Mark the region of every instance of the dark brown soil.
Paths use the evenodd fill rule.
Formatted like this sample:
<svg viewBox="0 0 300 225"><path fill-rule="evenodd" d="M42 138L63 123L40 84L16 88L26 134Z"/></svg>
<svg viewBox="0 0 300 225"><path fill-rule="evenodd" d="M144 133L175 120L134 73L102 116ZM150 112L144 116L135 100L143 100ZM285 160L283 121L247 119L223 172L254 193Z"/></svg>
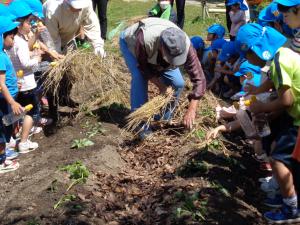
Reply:
<svg viewBox="0 0 300 225"><path fill-rule="evenodd" d="M157 131L151 140L141 143L123 136L116 123L122 124L122 119L115 117L112 123L102 123L104 134L98 134L90 139L96 142L94 146L81 149L70 149L72 140L85 137L89 128L82 128L89 119L91 126L96 123L96 118L86 117L72 125L65 126L59 129L57 133L49 137L38 135L33 138L39 143L40 148L34 152L21 156L19 160L21 166L19 170L1 176L1 184L0 193L1 203L0 208L1 224L16 224L35 225L39 224L78 225L93 224L97 225L138 224L148 225L161 224L231 224L265 224L261 214L265 209L261 208L261 201L263 197L259 191L257 179L260 175L257 171L258 166L252 157L248 147L239 143L240 137L236 136L234 141L235 145L228 145L227 156L217 147L211 147L200 150L194 147L193 138L185 140L179 136L175 132ZM78 160L82 161L91 172L87 183L78 185L67 193L76 194L76 199L55 210L52 206L65 194L70 181L67 173L60 171L59 167L72 163ZM114 113L100 116L102 120L110 120L114 117ZM184 209L187 213L177 214Z"/></svg>

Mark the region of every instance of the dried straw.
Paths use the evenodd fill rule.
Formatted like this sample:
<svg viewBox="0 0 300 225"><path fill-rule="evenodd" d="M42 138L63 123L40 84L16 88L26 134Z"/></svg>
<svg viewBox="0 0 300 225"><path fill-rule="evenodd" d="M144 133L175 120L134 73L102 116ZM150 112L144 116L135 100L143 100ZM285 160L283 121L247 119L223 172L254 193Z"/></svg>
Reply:
<svg viewBox="0 0 300 225"><path fill-rule="evenodd" d="M155 97L133 112L128 116L127 117L127 123L125 127L126 132L127 131L137 131L138 126L143 122L147 127L152 121L154 116L157 115L163 115L166 111L168 104L173 100L174 96L174 92L170 87L164 95L159 95Z"/></svg>
<svg viewBox="0 0 300 225"><path fill-rule="evenodd" d="M84 50L76 51L67 54L65 58L58 62L58 65L45 74L43 84L45 92L51 92L58 100L61 96L60 90L65 88L72 87L72 99L79 103L84 103L85 105L92 104L91 107L97 105L99 106L114 102L126 105L128 106L130 77L127 73L125 73L123 68L125 65L121 59L115 55L109 55L104 59L102 60L91 52Z"/></svg>

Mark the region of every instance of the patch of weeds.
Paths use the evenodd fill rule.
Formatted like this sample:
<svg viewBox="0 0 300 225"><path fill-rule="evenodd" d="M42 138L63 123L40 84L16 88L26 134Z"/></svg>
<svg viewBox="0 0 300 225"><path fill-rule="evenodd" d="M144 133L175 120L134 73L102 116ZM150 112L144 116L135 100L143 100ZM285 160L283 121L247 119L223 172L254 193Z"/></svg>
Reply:
<svg viewBox="0 0 300 225"><path fill-rule="evenodd" d="M221 140L216 139L212 141L208 144L208 148L211 149L216 150L220 150L222 147L220 141Z"/></svg>
<svg viewBox="0 0 300 225"><path fill-rule="evenodd" d="M205 107L207 108L202 108L200 114L202 116L206 116L212 118L216 117L215 116L215 110L209 107Z"/></svg>
<svg viewBox="0 0 300 225"><path fill-rule="evenodd" d="M89 171L86 166L81 163L80 161L77 161L74 163L60 168L61 171L65 171L69 173L70 174L69 179L72 180L66 191L67 192L73 187L76 185L86 183L87 180L89 176ZM73 194L64 194L60 199L53 207L54 209L58 209L62 205L68 202L74 201L76 198L77 197Z"/></svg>
<svg viewBox="0 0 300 225"><path fill-rule="evenodd" d="M80 161L76 161L75 163L65 166L60 169L62 171L67 171L70 175L69 179L74 180L69 186L67 190L68 192L74 185L78 184L81 184L86 182L88 177L89 177L89 171L86 166L81 163Z"/></svg>
<svg viewBox="0 0 300 225"><path fill-rule="evenodd" d="M196 130L198 131L195 131L194 135L195 133L195 135L198 139L203 140L204 139L206 135L205 131L201 130Z"/></svg>
<svg viewBox="0 0 300 225"><path fill-rule="evenodd" d="M211 183L211 187L215 189L227 197L231 197L231 195L227 189L222 186L219 182L215 181Z"/></svg>
<svg viewBox="0 0 300 225"><path fill-rule="evenodd" d="M199 173L202 174L207 174L209 171L209 164L204 161L200 161L193 159L189 161L176 173L180 176L184 177L195 176L195 174Z"/></svg>
<svg viewBox="0 0 300 225"><path fill-rule="evenodd" d="M77 139L73 140L71 147L73 149L85 148L86 147L93 146L94 144L94 142L86 138L82 138L84 139Z"/></svg>
<svg viewBox="0 0 300 225"><path fill-rule="evenodd" d="M177 192L176 191L175 196L178 200L182 201L182 205L181 206L176 208L175 212L175 216L178 220L184 217L190 217L195 221L205 221L205 215L207 214L207 210L206 205L207 207L207 201L205 200L200 200L200 197L198 192L193 194L194 195L189 195L185 193L181 192Z"/></svg>
<svg viewBox="0 0 300 225"><path fill-rule="evenodd" d="M76 198L76 196L72 194L67 194L69 195L65 195L62 197L60 199L53 207L54 209L58 209L59 208L64 204L68 202L74 201Z"/></svg>
<svg viewBox="0 0 300 225"><path fill-rule="evenodd" d="M102 134L103 135L105 131L102 126L102 124L103 123L99 122L97 123L89 129L89 131L85 134L89 137L87 138L91 138L98 134Z"/></svg>
<svg viewBox="0 0 300 225"><path fill-rule="evenodd" d="M40 225L40 222L35 218L31 219L25 223L27 224L25 225Z"/></svg>
<svg viewBox="0 0 300 225"><path fill-rule="evenodd" d="M233 158L224 156L224 159L229 166L231 167L235 167L237 166L244 170L246 170L246 167L241 163L237 160Z"/></svg>

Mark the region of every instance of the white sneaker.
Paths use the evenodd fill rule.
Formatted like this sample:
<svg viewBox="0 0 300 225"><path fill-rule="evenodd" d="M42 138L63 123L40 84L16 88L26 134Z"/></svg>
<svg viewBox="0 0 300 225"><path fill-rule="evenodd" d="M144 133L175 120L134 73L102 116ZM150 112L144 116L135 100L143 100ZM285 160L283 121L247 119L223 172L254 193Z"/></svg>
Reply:
<svg viewBox="0 0 300 225"><path fill-rule="evenodd" d="M39 146L38 143L34 142L32 142L29 140L25 141L27 142L20 142L18 146L19 153L23 154L26 153L36 150Z"/></svg>
<svg viewBox="0 0 300 225"><path fill-rule="evenodd" d="M19 163L15 161L9 160L5 160L5 162L1 164L0 165L0 174L9 172L17 170L19 167Z"/></svg>
<svg viewBox="0 0 300 225"><path fill-rule="evenodd" d="M10 142L8 143L6 143L6 148L11 149L15 149L16 147L16 140L15 139L11 137L10 140Z"/></svg>

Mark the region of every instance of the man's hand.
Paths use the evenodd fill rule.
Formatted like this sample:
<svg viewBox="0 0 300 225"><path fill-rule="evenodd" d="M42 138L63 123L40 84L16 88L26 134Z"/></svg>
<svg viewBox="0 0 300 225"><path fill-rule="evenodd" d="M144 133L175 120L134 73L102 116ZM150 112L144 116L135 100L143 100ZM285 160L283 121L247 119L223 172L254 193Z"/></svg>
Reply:
<svg viewBox="0 0 300 225"><path fill-rule="evenodd" d="M101 57L101 59L105 58L106 57L106 53L102 47L97 47L94 49L94 53L99 56Z"/></svg>
<svg viewBox="0 0 300 225"><path fill-rule="evenodd" d="M188 109L184 117L183 123L185 127L191 130L193 126L195 120L196 114L196 110L192 109Z"/></svg>
<svg viewBox="0 0 300 225"><path fill-rule="evenodd" d="M15 101L11 104L11 106L12 110L15 115L20 115L24 110L22 106L18 103Z"/></svg>

